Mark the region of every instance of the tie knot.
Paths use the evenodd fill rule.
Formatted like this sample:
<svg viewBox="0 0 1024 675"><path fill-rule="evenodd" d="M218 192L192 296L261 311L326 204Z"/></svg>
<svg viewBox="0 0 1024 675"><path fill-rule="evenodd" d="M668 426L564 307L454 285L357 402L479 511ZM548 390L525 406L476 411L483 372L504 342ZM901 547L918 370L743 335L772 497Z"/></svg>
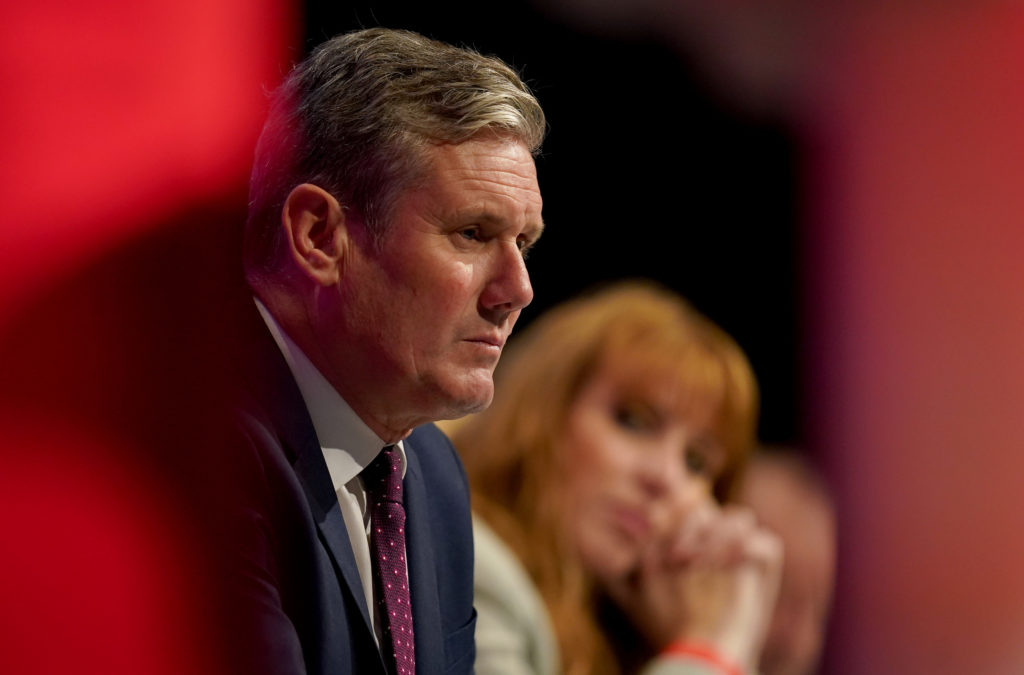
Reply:
<svg viewBox="0 0 1024 675"><path fill-rule="evenodd" d="M368 493L376 498L402 503L402 485L401 458L397 449L393 444L384 448L364 471L364 486Z"/></svg>

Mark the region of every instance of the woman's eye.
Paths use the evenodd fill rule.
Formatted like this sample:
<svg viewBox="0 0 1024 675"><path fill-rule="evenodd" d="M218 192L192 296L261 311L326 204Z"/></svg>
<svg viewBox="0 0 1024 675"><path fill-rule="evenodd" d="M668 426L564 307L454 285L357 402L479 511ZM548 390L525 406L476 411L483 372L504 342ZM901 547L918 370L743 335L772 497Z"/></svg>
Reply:
<svg viewBox="0 0 1024 675"><path fill-rule="evenodd" d="M684 459L687 470L694 474L703 475L709 472L709 464L707 456L703 452L698 449L690 447L686 449Z"/></svg>
<svg viewBox="0 0 1024 675"><path fill-rule="evenodd" d="M696 475L702 476L712 481L716 481L724 469L725 461L724 449L713 440L705 438L694 441L688 444L684 451L684 462L687 470Z"/></svg>
<svg viewBox="0 0 1024 675"><path fill-rule="evenodd" d="M622 405L615 408L614 413L614 419L619 426L625 429L636 431L647 431L653 429L656 425L656 420L653 412L643 406L629 405Z"/></svg>

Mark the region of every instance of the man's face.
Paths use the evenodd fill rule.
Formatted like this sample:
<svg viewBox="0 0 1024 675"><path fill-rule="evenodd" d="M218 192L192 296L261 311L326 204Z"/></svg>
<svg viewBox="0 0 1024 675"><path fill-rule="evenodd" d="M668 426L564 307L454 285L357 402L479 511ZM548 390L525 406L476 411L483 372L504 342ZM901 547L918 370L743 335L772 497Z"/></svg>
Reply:
<svg viewBox="0 0 1024 675"><path fill-rule="evenodd" d="M355 236L343 263L338 316L347 337L340 376L342 393L359 414L396 433L427 421L457 417L487 407L493 395L492 374L506 340L522 308L532 300L533 293L523 259L524 252L539 238L542 228L541 199L533 160L525 145L505 137L483 135L456 145L433 146L426 149L429 167L425 179L400 195L379 251L363 236Z"/></svg>

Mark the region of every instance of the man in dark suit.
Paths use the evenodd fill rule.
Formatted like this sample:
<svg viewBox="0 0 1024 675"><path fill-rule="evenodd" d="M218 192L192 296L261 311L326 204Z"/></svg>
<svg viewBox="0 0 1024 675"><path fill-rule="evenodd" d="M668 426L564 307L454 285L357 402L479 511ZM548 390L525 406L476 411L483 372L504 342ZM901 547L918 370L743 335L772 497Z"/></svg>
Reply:
<svg viewBox="0 0 1024 675"><path fill-rule="evenodd" d="M546 125L540 107L514 72L497 60L403 31L368 29L329 39L294 69L277 93L256 153L244 250L250 320L234 358L240 384L236 441L225 454L232 498L226 502L231 602L228 609L240 672L281 674L470 673L473 666L472 547L467 489L462 468L448 440L430 423L483 409L493 396L492 372L519 312L533 297L522 257L543 229L534 161ZM403 478L396 538L383 538L381 504L373 474L385 457ZM411 602L411 628L400 616Z"/></svg>

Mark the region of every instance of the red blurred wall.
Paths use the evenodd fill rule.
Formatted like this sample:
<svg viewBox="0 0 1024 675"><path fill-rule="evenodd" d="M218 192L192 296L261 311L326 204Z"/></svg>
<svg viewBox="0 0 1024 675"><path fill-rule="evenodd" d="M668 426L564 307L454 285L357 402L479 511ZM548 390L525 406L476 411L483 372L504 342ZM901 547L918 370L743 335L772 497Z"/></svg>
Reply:
<svg viewBox="0 0 1024 675"><path fill-rule="evenodd" d="M138 233L183 206L234 190L246 181L254 141L265 111L264 88L275 86L287 64L288 47L297 41L298 25L292 5L281 0L186 0L179 2L108 0L84 3L67 0L40 0L29 3L5 2L0 7L0 79L4 90L0 116L0 201L5 207L0 233L0 322L16 302L123 238Z"/></svg>
<svg viewBox="0 0 1024 675"><path fill-rule="evenodd" d="M808 421L827 460L840 502L841 541L834 630L828 674L915 673L1024 673L1024 489L1024 195L1024 7L1009 3L971 3L942 8L916 3L891 3L865 10L831 47L823 77L815 83L808 185L810 198L805 281L810 322L807 389Z"/></svg>
<svg viewBox="0 0 1024 675"><path fill-rule="evenodd" d="M43 1L0 4L0 205L0 533L0 673L229 673L216 636L219 606L210 601L209 561L200 559L196 523L202 520L172 488L177 427L205 428L203 388L168 377L186 364L203 368L200 345L216 326L211 305L191 313L210 271L235 269L206 243L226 240L245 214L245 188L255 140L265 112L265 89L275 86L286 68L298 35L296 11L283 0Z"/></svg>

